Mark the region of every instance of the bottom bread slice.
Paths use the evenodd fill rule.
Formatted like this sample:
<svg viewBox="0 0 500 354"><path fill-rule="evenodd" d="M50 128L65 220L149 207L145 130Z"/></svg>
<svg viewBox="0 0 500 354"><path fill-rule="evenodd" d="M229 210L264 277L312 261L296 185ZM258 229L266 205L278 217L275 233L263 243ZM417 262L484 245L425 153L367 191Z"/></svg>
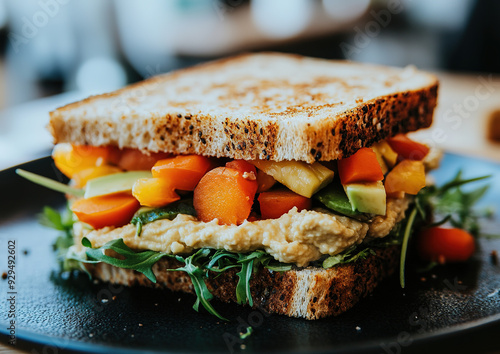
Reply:
<svg viewBox="0 0 500 354"><path fill-rule="evenodd" d="M250 283L254 309L258 307L268 312L312 320L340 314L351 308L361 299L371 293L378 284L385 278L393 274L399 262L400 246L392 246L375 250L375 254L351 263L338 265L329 269L313 267L297 268L282 272L272 271L261 267L252 277ZM104 263L100 263L86 266L93 276L103 281L130 286L139 285L195 293L189 276L183 271L174 272L166 270L182 266L180 262L170 258L163 258L153 266L153 270L157 278L157 284L153 283L142 274L132 270L115 267ZM236 302L236 286L239 279L234 268L221 274L210 274L207 280L207 286L214 296L223 302Z"/></svg>

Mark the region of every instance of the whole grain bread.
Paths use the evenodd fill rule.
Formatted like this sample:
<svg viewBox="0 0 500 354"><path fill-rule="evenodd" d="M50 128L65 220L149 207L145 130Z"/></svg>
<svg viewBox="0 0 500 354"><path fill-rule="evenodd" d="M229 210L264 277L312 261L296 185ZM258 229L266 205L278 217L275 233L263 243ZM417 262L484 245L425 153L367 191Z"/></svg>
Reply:
<svg viewBox="0 0 500 354"><path fill-rule="evenodd" d="M431 124L433 111L436 105L438 82L435 76L409 68L404 69L346 62L317 59L287 54L264 53L241 55L158 76L111 93L92 97L52 111L49 127L56 143L65 142L84 145L129 147L152 152L163 151L178 154L193 154L240 159L300 160L310 162L317 160L332 160L348 156L361 147L368 146L387 137L427 127Z"/></svg>
<svg viewBox="0 0 500 354"><path fill-rule="evenodd" d="M378 284L385 278L391 275L397 267L400 249L398 245L376 250L374 255L370 255L365 259L359 259L353 263L343 264L327 269L314 267L298 268L283 272L276 272L261 268L253 275L250 284L254 308L258 307L268 312L312 320L343 313L352 307L361 299L371 293ZM86 266L93 276L103 281L130 286L139 285L160 288L165 288L175 291L194 293L192 283L188 275L184 271L174 272L165 269L179 268L181 264L174 259L164 258L154 265L153 270L157 278L157 284L153 283L142 274L129 269L118 268L104 263L100 263ZM211 273L206 281L208 288L217 299L224 302L236 302L236 286L238 279L235 269L222 273Z"/></svg>

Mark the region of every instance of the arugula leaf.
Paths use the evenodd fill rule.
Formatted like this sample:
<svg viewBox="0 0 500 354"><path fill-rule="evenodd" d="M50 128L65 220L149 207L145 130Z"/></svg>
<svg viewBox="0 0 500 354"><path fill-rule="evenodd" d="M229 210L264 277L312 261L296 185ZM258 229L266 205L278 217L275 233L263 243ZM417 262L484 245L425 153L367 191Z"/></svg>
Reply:
<svg viewBox="0 0 500 354"><path fill-rule="evenodd" d="M67 204L65 211L61 213L54 209L48 206L45 206L42 213L38 216L38 220L41 225L60 231L63 231L67 234L72 232L72 228L74 223L71 210Z"/></svg>
<svg viewBox="0 0 500 354"><path fill-rule="evenodd" d="M376 254L374 250L368 247L358 250L358 245L353 245L344 251L334 256L330 256L324 260L322 264L323 268L327 269L332 267L336 265L348 263L353 262L359 259L366 259L370 254L374 255Z"/></svg>
<svg viewBox="0 0 500 354"><path fill-rule="evenodd" d="M92 243L86 238L82 238L82 244L87 247L86 254L89 260L102 262L121 268L132 269L142 273L152 282L156 284L156 278L152 270L152 266L162 258L170 255L166 253L154 251L148 251L134 252L127 246L125 244L121 238L110 241L98 248L90 248ZM112 250L125 258L123 259L112 257L105 254L105 250Z"/></svg>
<svg viewBox="0 0 500 354"><path fill-rule="evenodd" d="M191 279L197 298L193 307L198 312L200 303L210 313L223 320L227 320L214 309L209 302L213 297L206 285L205 280L208 275L208 271L203 267L204 261L209 255L211 250L206 248L200 249L195 253L189 256L185 257L178 255L173 255L162 252L154 251L148 251L134 252L120 239L113 240L98 248L91 248L91 242L86 238L82 238L82 245L87 247L86 253L87 259L76 258L79 261L85 263L94 263L103 262L120 268L131 269L138 271L145 275L151 281L156 284L156 278L152 270L153 265L157 263L162 258L166 256L175 259L184 264L183 268L167 269L167 271L185 271ZM121 258L116 258L105 254L105 250L111 250L119 254Z"/></svg>
<svg viewBox="0 0 500 354"><path fill-rule="evenodd" d="M236 293L237 303L241 304L245 304L248 302L250 306L253 306L253 300L251 295L250 282L253 273L257 271L260 265L272 271L286 271L292 268L292 264L285 264L275 261L273 257L264 251L258 250L248 253L238 253L236 254L228 251L218 250L206 268L212 271L218 272L220 270L214 267L217 262L219 268L223 270L236 267L241 267L240 271L236 274L239 279L236 288Z"/></svg>
<svg viewBox="0 0 500 354"><path fill-rule="evenodd" d="M196 216L196 212L194 208L191 200L180 200L180 201L167 205L167 206L146 211L134 217L131 221L131 223L137 226L137 230L136 235L139 237L142 231L142 226L146 224L157 220L164 219L173 220L176 216L180 214L184 214Z"/></svg>
<svg viewBox="0 0 500 354"><path fill-rule="evenodd" d="M56 240L53 245L53 248L56 253L56 257L60 265L61 271L69 271L75 269L82 269L80 264L68 258L68 254L70 247L74 244L72 230L74 222L72 213L68 203L65 210L61 213L54 209L48 206L44 207L43 212L38 215L38 220L41 225L63 232L56 238Z"/></svg>
<svg viewBox="0 0 500 354"><path fill-rule="evenodd" d="M405 288L405 269L407 252L409 240L415 225L414 226L418 211L417 208L413 208L407 221L404 233L401 251L400 260L400 282L401 288Z"/></svg>
<svg viewBox="0 0 500 354"><path fill-rule="evenodd" d="M185 271L189 276L192 282L197 298L193 307L198 312L200 302L208 312L222 320L229 321L224 317L222 316L211 306L210 301L213 297L207 286L204 279L208 277L208 271L204 269L204 267L199 265L204 263L199 259L207 258L211 252L210 249L202 248L192 255L185 258L181 256L174 256L179 261L185 263L184 267L173 269L167 269L170 271Z"/></svg>
<svg viewBox="0 0 500 354"><path fill-rule="evenodd" d="M253 271L253 266L254 258L251 258L240 261L241 265L241 270L236 274L239 278L236 288L236 295L238 304L244 304L248 301L249 305L253 307L253 300L251 294L250 285L250 281Z"/></svg>

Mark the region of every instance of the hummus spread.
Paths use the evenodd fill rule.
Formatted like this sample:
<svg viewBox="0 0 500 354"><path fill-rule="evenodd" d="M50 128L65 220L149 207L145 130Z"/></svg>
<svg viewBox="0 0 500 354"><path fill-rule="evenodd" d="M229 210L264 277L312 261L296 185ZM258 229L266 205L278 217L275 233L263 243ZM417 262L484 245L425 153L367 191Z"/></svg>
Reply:
<svg viewBox="0 0 500 354"><path fill-rule="evenodd" d="M302 267L324 255L333 255L338 254L352 245L361 243L366 238L379 238L387 236L396 224L403 219L409 204L409 198L389 199L387 203L387 212L385 216L377 216L369 222L363 222L335 214L323 209L298 211L294 208L279 218L255 221L251 222L246 221L240 225L218 225L217 220L206 223L198 221L195 217L181 214L172 220L160 220L144 225L140 236L136 236L136 227L131 224L118 228L107 227L99 230L88 230L80 223L75 223L75 245L81 245L81 238L85 236L91 241L93 247L100 247L111 240L121 238L130 248L140 250L151 250L177 254L189 253L196 249L205 248L223 249L235 252L246 252L262 248L280 262L293 263Z"/></svg>

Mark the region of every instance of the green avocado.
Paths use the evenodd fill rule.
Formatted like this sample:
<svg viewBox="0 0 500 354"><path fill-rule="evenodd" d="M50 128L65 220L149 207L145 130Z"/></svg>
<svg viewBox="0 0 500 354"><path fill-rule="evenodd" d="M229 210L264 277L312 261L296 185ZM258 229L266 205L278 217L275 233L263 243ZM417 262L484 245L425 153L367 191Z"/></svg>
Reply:
<svg viewBox="0 0 500 354"><path fill-rule="evenodd" d="M87 182L84 198L87 198L121 192L126 192L131 191L134 184L138 179L152 177L151 171L129 171L120 173L112 174L92 179Z"/></svg>
<svg viewBox="0 0 500 354"><path fill-rule="evenodd" d="M379 215L386 215L386 192L382 180L377 182L365 183L356 183L344 185L344 189L353 209L362 212Z"/></svg>
<svg viewBox="0 0 500 354"><path fill-rule="evenodd" d="M334 182L322 189L318 193L314 194L314 198L316 199L324 205L329 209L339 213L347 216L356 217L362 215L362 213L356 210L354 210L342 187L342 185L338 182Z"/></svg>

